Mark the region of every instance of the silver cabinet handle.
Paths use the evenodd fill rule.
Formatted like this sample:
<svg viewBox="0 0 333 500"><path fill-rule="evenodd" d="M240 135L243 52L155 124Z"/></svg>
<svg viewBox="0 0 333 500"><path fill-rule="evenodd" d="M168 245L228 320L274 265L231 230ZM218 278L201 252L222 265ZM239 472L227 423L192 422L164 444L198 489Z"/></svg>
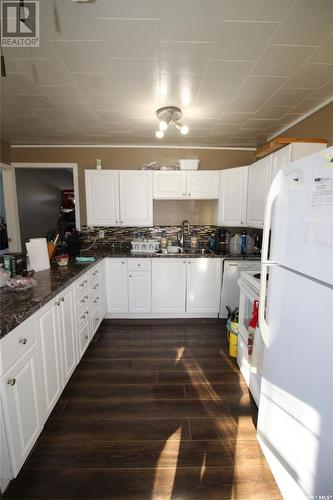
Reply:
<svg viewBox="0 0 333 500"><path fill-rule="evenodd" d="M132 278L132 275L129 275L129 278Z"/></svg>
<svg viewBox="0 0 333 500"><path fill-rule="evenodd" d="M97 318L96 316L95 321L98 322L99 320L98 316Z"/></svg>
<svg viewBox="0 0 333 500"><path fill-rule="evenodd" d="M63 298L62 296L60 300L63 302L64 302L65 298L64 300L64 296Z"/></svg>
<svg viewBox="0 0 333 500"><path fill-rule="evenodd" d="M191 196L191 193L188 193L188 196Z"/></svg>
<svg viewBox="0 0 333 500"><path fill-rule="evenodd" d="M16 379L14 378L12 379L8 379L7 384L13 386L16 384Z"/></svg>
<svg viewBox="0 0 333 500"><path fill-rule="evenodd" d="M88 283L88 279L85 279L84 282L86 285Z"/></svg>
<svg viewBox="0 0 333 500"><path fill-rule="evenodd" d="M58 298L55 302L55 305L58 306L60 305L60 301Z"/></svg>
<svg viewBox="0 0 333 500"><path fill-rule="evenodd" d="M84 282L83 282L78 285L81 287L85 286L84 285Z"/></svg>
<svg viewBox="0 0 333 500"><path fill-rule="evenodd" d="M89 336L87 335L83 337L85 338L84 339L88 340L89 338Z"/></svg>
<svg viewBox="0 0 333 500"><path fill-rule="evenodd" d="M21 338L20 340L19 338L19 343L23 344L24 346L27 342L27 338Z"/></svg>

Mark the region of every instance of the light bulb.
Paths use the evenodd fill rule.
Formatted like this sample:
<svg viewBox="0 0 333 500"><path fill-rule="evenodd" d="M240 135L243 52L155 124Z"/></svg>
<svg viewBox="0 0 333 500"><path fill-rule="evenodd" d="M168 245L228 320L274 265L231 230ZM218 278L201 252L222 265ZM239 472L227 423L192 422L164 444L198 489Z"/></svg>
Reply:
<svg viewBox="0 0 333 500"><path fill-rule="evenodd" d="M164 136L164 132L161 130L157 130L155 134L155 135L158 139L162 139Z"/></svg>
<svg viewBox="0 0 333 500"><path fill-rule="evenodd" d="M180 129L181 134L183 135L187 135L189 131L189 127L186 125L182 125Z"/></svg>
<svg viewBox="0 0 333 500"><path fill-rule="evenodd" d="M159 129L160 131L164 131L167 130L168 126L168 124L165 120L161 120L160 122L159 120Z"/></svg>

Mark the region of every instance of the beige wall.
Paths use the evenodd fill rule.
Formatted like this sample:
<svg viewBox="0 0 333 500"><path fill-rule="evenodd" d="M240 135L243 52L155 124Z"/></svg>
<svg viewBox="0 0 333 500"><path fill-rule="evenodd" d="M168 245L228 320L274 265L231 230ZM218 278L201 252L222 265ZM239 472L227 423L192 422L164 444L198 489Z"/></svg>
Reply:
<svg viewBox="0 0 333 500"><path fill-rule="evenodd" d="M0 162L3 163L7 164L9 165L11 161L11 154L10 145L4 142L0 142Z"/></svg>
<svg viewBox="0 0 333 500"><path fill-rule="evenodd" d="M87 169L95 168L96 158L100 158L104 169L136 169L142 164L155 160L162 164L174 164L178 159L196 157L200 158L200 169L208 169L215 170L229 168L250 164L255 160L254 151L222 150L205 150L193 149L161 148L95 148L13 148L11 154L11 162L41 162L78 163L79 169L80 215L82 224L86 223L85 193L84 182L84 170Z"/></svg>
<svg viewBox="0 0 333 500"><path fill-rule="evenodd" d="M291 137L302 138L322 138L326 140L329 146L333 145L333 102L316 112L297 124L282 133L281 135Z"/></svg>

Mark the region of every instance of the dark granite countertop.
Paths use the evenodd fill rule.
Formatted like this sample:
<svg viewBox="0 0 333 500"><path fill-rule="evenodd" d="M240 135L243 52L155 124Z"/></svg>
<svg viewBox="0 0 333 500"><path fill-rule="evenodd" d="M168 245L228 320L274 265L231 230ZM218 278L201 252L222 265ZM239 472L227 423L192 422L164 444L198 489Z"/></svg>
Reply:
<svg viewBox="0 0 333 500"><path fill-rule="evenodd" d="M37 286L28 291L15 292L6 287L0 289L0 339L6 335L12 330L43 306L74 281L82 274L86 272L89 267L94 266L96 262L89 264L77 264L74 259L65 267L60 267L52 265L51 269L34 273L34 278L37 282Z"/></svg>
<svg viewBox="0 0 333 500"><path fill-rule="evenodd" d="M69 262L68 266L62 268L57 266L52 265L51 269L35 273L34 278L38 282L37 286L29 291L23 292L15 292L5 287L0 290L0 339L6 335L68 286L98 261L106 257L125 258L218 258L230 260L243 259L258 260L260 256L222 255L216 255L215 253L195 254L177 254L173 255L157 254L133 254L127 249L113 249L107 246L92 249L92 250L83 254L85 256L94 256L98 260L91 264L76 264L74 259Z"/></svg>

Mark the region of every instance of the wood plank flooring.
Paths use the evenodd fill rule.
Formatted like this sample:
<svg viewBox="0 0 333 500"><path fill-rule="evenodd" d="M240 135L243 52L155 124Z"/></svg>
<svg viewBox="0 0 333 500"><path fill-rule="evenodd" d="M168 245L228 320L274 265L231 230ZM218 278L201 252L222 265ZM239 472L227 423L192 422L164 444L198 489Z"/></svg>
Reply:
<svg viewBox="0 0 333 500"><path fill-rule="evenodd" d="M224 323L218 320L126 321L104 320L81 362L75 371L50 417L34 449L16 480L12 481L4 497L8 499L54 499L61 500L78 499L157 500L180 499L184 500L229 499L281 499L280 494L257 442L255 427L257 411L235 363L228 355Z"/></svg>

